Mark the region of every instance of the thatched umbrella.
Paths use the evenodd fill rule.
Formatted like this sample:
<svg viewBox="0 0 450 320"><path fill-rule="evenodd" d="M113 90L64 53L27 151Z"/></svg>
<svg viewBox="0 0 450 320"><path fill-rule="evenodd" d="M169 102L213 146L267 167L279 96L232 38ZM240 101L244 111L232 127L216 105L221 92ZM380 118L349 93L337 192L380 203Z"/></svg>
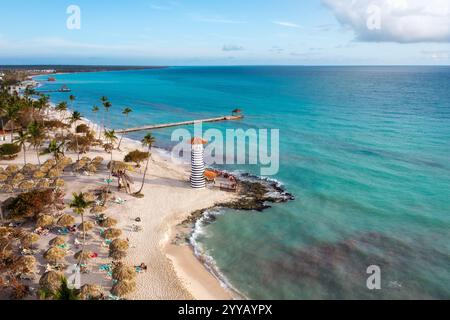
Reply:
<svg viewBox="0 0 450 320"><path fill-rule="evenodd" d="M108 228L104 233L104 238L109 239L114 239L120 237L122 235L122 231L120 229L112 228Z"/></svg>
<svg viewBox="0 0 450 320"><path fill-rule="evenodd" d="M5 227L0 227L0 237L7 237L11 235L12 235L15 230L13 228Z"/></svg>
<svg viewBox="0 0 450 320"><path fill-rule="evenodd" d="M121 239L115 239L110 243L109 248L112 251L125 251L129 249L129 244L127 240Z"/></svg>
<svg viewBox="0 0 450 320"><path fill-rule="evenodd" d="M43 164L43 166L47 166L51 167L55 165L56 163L56 161L52 159L50 159L46 160Z"/></svg>
<svg viewBox="0 0 450 320"><path fill-rule="evenodd" d="M59 178L62 174L62 172L54 168L53 168L48 171L47 176L49 178Z"/></svg>
<svg viewBox="0 0 450 320"><path fill-rule="evenodd" d="M19 166L17 165L11 164L13 165L8 165L6 169L5 168L5 172L9 175L11 175L18 172L19 170Z"/></svg>
<svg viewBox="0 0 450 320"><path fill-rule="evenodd" d="M81 250L76 253L75 253L74 257L76 260L85 261L89 259L92 254L93 253L89 251L85 251Z"/></svg>
<svg viewBox="0 0 450 320"><path fill-rule="evenodd" d="M90 172L91 173L95 173L99 170L97 168L94 164L90 164L86 167L86 171Z"/></svg>
<svg viewBox="0 0 450 320"><path fill-rule="evenodd" d="M60 226L63 227L67 227L71 226L75 224L75 218L72 216L68 214L64 214L64 215L60 217L57 223L59 227Z"/></svg>
<svg viewBox="0 0 450 320"><path fill-rule="evenodd" d="M84 194L84 199L89 202L94 202L96 199L96 197L94 193L92 192L87 192L85 193Z"/></svg>
<svg viewBox="0 0 450 320"><path fill-rule="evenodd" d="M31 247L35 242L39 241L40 237L38 234L32 233L28 233L25 235L20 239L22 247L27 248L31 248Z"/></svg>
<svg viewBox="0 0 450 320"><path fill-rule="evenodd" d="M39 170L45 174L46 174L51 170L52 166L44 165L42 165Z"/></svg>
<svg viewBox="0 0 450 320"><path fill-rule="evenodd" d="M54 271L48 271L40 278L39 283L39 284L43 290L44 289L54 293L58 291L61 287L61 282L64 276L62 273Z"/></svg>
<svg viewBox="0 0 450 320"><path fill-rule="evenodd" d="M103 291L102 287L96 284L87 284L83 286L82 285L80 292L80 298L84 300L98 300L102 298L104 294Z"/></svg>
<svg viewBox="0 0 450 320"><path fill-rule="evenodd" d="M110 228L116 225L117 225L117 220L113 219L114 218L107 217L107 218L103 220L99 223L100 225L101 226L106 228Z"/></svg>
<svg viewBox="0 0 450 320"><path fill-rule="evenodd" d="M55 179L53 182L53 186L56 187L60 187L60 188L64 187L65 183L65 181L63 179L59 178Z"/></svg>
<svg viewBox="0 0 450 320"><path fill-rule="evenodd" d="M106 209L106 207L104 206L93 206L95 207L91 208L90 212L94 214L97 214L105 211Z"/></svg>
<svg viewBox="0 0 450 320"><path fill-rule="evenodd" d="M136 282L134 281L118 281L113 287L111 291L113 294L119 297L122 297L127 295L134 291L136 287Z"/></svg>
<svg viewBox="0 0 450 320"><path fill-rule="evenodd" d="M33 180L28 180L21 182L19 185L19 187L21 190L28 191L34 188L35 184Z"/></svg>
<svg viewBox="0 0 450 320"><path fill-rule="evenodd" d="M1 192L6 193L12 193L14 191L14 187L12 185L6 184L1 187Z"/></svg>
<svg viewBox="0 0 450 320"><path fill-rule="evenodd" d="M65 255L66 255L66 251L58 247L53 247L49 249L44 253L44 258L49 261L57 263L56 262L58 261L64 259Z"/></svg>
<svg viewBox="0 0 450 320"><path fill-rule="evenodd" d="M119 260L125 258L127 254L126 250L128 250L129 246L128 241L120 239L117 239L112 242L111 243L109 247L110 251L109 252L109 257L110 257L115 260Z"/></svg>
<svg viewBox="0 0 450 320"><path fill-rule="evenodd" d="M60 162L61 163L65 165L63 166L67 166L71 164L72 163L72 159L69 157L65 157L61 159Z"/></svg>
<svg viewBox="0 0 450 320"><path fill-rule="evenodd" d="M50 183L48 179L44 179L39 181L38 182L36 185L37 188L43 189L48 188L50 187Z"/></svg>
<svg viewBox="0 0 450 320"><path fill-rule="evenodd" d="M58 236L54 238L48 243L52 246L60 246L66 243L66 239L62 236Z"/></svg>
<svg viewBox="0 0 450 320"><path fill-rule="evenodd" d="M34 270L36 265L36 261L35 257L31 256L20 256L14 263L12 267L12 268L16 273L20 273L25 274L33 273Z"/></svg>
<svg viewBox="0 0 450 320"><path fill-rule="evenodd" d="M117 263L114 267L112 271L112 278L115 280L121 281L134 280L136 277L136 272L134 268L135 267L127 266L122 263Z"/></svg>
<svg viewBox="0 0 450 320"><path fill-rule="evenodd" d="M35 171L37 170L37 166L33 164L27 164L22 167L21 172L26 175L30 175Z"/></svg>
<svg viewBox="0 0 450 320"><path fill-rule="evenodd" d="M83 231L83 230L88 231L92 230L94 228L94 224L93 223L89 221L86 221L78 225L78 230Z"/></svg>
<svg viewBox="0 0 450 320"><path fill-rule="evenodd" d="M16 174L12 179L13 183L17 183L23 181L25 178L25 176L21 173L20 172Z"/></svg>
<svg viewBox="0 0 450 320"><path fill-rule="evenodd" d="M46 174L40 170L38 170L34 172L32 176L33 176L33 178L37 179L41 179L45 177Z"/></svg>
<svg viewBox="0 0 450 320"><path fill-rule="evenodd" d="M52 226L54 223L54 219L52 216L48 215L40 215L38 218L36 223L37 227L39 227L43 228Z"/></svg>
<svg viewBox="0 0 450 320"><path fill-rule="evenodd" d="M96 165L97 166L102 163L104 159L100 156L95 157L92 161L92 163Z"/></svg>

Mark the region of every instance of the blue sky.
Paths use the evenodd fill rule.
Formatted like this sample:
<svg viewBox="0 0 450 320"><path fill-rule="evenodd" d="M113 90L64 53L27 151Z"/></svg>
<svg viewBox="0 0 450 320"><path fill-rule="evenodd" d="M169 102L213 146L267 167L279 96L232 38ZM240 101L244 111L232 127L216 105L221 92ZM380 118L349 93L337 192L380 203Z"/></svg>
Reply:
<svg viewBox="0 0 450 320"><path fill-rule="evenodd" d="M180 0L176 1L138 0L129 1L83 0L31 0L26 2L0 0L2 16L0 20L0 64L84 64L193 65L276 64L332 65L353 64L449 64L450 46L450 16L448 12L448 0L241 0ZM368 8L374 3L381 8L383 25L375 34L367 30L365 21ZM66 12L68 5L77 5L81 10L81 30L69 30L65 24L69 16Z"/></svg>

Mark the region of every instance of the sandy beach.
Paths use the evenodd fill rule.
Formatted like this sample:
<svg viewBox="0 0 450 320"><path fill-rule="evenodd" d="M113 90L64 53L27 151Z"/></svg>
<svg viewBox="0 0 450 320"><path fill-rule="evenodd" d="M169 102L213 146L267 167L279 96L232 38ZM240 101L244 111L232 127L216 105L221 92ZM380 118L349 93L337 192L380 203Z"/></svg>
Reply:
<svg viewBox="0 0 450 320"><path fill-rule="evenodd" d="M123 233L122 238L128 239L130 246L127 256L124 260L125 264L134 266L144 263L148 266L148 270L137 275L137 289L125 298L142 300L155 299L233 299L231 292L222 287L220 283L202 264L195 256L193 251L185 241L176 241L179 225L184 220L194 211L211 207L218 203L223 203L234 199L236 195L210 186L202 190L191 189L189 183L189 172L186 166L172 162L169 157L160 152L153 150L145 185L143 190L144 198L139 199L117 190L116 181L112 185L113 196L122 203L112 203L104 213L118 221L118 227ZM62 177L65 182L65 203L69 203L73 192L88 192L105 185L104 179L109 175L106 167L111 155L98 147L81 156L92 158L99 156L104 158L101 170L91 175L80 173L76 174L67 169ZM87 249L97 253L98 257L89 261L90 273L81 279L81 284L90 283L101 284L106 291L111 288L112 282L105 272L100 271L100 266L112 262L108 255L108 248L101 245L103 241L99 232L96 228L89 235ZM40 238L33 248L37 250L38 265L35 279L28 284L37 291L39 278L45 271L46 263L41 254L49 248L48 242L56 235L52 234ZM113 159L122 161L125 154L136 149L142 150L140 143L126 138L122 142L121 151L113 150ZM135 182L131 189L135 191L139 188L142 177L142 168L137 168L131 175ZM11 164L23 165L23 155L21 152L16 159L9 161L1 161L0 166L4 168ZM38 164L35 150L27 150L27 163ZM74 215L77 224L81 222L81 218L72 213L71 209L66 206L65 213ZM0 193L0 201L4 201L15 194ZM67 152L65 157L71 157L73 161L77 160L76 154ZM75 263L74 258L68 255L65 262L69 264ZM40 156L41 164L52 156ZM69 242L71 253L77 249ZM92 214L87 214L88 220L93 219Z"/></svg>

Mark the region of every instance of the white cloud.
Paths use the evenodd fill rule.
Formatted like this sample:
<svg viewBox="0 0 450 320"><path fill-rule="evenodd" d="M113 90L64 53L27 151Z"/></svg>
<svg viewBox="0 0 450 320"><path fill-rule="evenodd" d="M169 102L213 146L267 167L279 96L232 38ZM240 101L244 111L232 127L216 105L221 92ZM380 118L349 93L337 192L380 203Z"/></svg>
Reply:
<svg viewBox="0 0 450 320"><path fill-rule="evenodd" d="M424 42L450 42L450 21L449 0L339 0L321 0L324 5L330 8L342 26L350 28L355 32L357 40L362 41L389 42L409 43ZM368 28L368 20L372 18L372 21L379 21L378 27L374 28Z"/></svg>
<svg viewBox="0 0 450 320"><path fill-rule="evenodd" d="M295 23L287 21L273 21L271 22L277 25L286 27L295 28L300 28L301 26Z"/></svg>

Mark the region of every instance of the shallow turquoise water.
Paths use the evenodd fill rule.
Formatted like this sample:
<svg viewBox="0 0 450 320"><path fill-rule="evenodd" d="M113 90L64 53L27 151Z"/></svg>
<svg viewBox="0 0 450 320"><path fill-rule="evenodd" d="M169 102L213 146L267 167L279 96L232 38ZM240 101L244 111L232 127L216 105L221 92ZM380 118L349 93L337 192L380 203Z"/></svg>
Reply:
<svg viewBox="0 0 450 320"><path fill-rule="evenodd" d="M126 105L135 110L130 119L130 126L222 115L237 107L243 108L246 116L241 123L219 123L204 127L229 128L280 128L280 171L274 178L282 182L289 192L297 196L295 201L276 205L260 214L227 210L213 222L198 229L197 239L203 253L213 258L219 270L231 285L247 297L261 299L442 298L450 297L450 67L199 67L155 70L58 75L56 84L46 84L45 88L67 84L77 97L74 108L95 121L90 111L93 104L100 105L99 97L106 94L113 104L109 125L118 129L125 125L119 111ZM370 265L380 265L382 273L382 290L372 292L366 288L366 268ZM159 146L169 147L170 129L156 132ZM231 166L226 169L259 173L258 166ZM67 99L68 94L52 94L53 101ZM145 133L129 136L138 139Z"/></svg>

